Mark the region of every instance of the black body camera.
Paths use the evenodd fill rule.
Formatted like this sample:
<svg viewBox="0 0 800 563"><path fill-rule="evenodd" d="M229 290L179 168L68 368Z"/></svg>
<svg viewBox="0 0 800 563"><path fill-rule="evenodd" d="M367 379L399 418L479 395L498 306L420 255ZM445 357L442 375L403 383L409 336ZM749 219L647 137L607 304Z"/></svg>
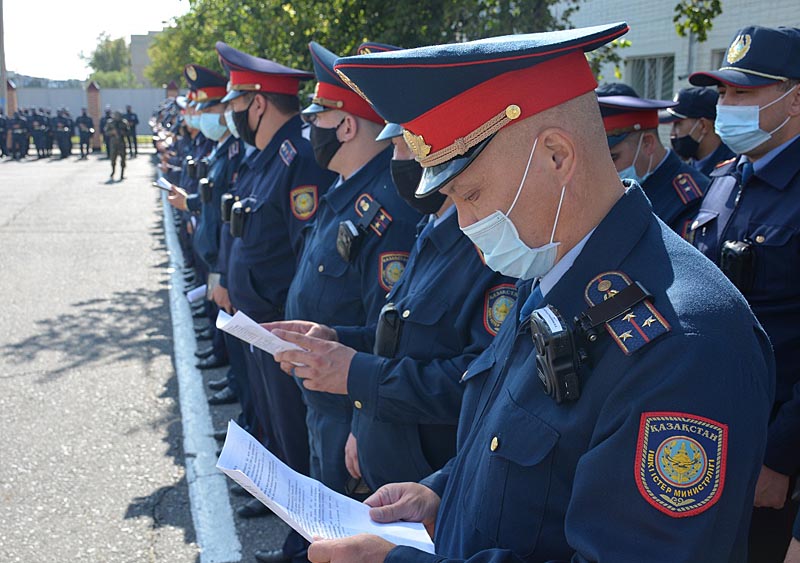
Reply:
<svg viewBox="0 0 800 563"><path fill-rule="evenodd" d="M200 179L198 188L201 201L206 204L212 201L213 182L206 177Z"/></svg>
<svg viewBox="0 0 800 563"><path fill-rule="evenodd" d="M393 358L396 354L399 343L402 324L402 318L394 303L387 303L381 310L376 330L376 335L373 354L388 358Z"/></svg>
<svg viewBox="0 0 800 563"><path fill-rule="evenodd" d="M755 275L755 263L756 261L755 250L750 242L746 241L732 241L728 240L723 243L720 255L720 268L735 286L743 293L750 291L753 286Z"/></svg>
<svg viewBox="0 0 800 563"><path fill-rule="evenodd" d="M224 223L229 223L231 219L232 208L236 200L233 194L229 193L226 193L221 196L220 207L221 205L221 218Z"/></svg>

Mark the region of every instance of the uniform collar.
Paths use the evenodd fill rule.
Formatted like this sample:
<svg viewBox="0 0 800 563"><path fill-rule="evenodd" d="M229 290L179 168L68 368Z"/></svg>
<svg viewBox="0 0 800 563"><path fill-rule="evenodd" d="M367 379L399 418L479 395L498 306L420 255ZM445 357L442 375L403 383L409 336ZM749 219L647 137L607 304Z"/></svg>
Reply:
<svg viewBox="0 0 800 563"><path fill-rule="evenodd" d="M681 161L674 152L668 149L666 155L651 174L641 183L646 195L648 190L657 189L662 186L671 185L672 180L678 172L681 164Z"/></svg>
<svg viewBox="0 0 800 563"><path fill-rule="evenodd" d="M777 190L782 190L786 188L789 183L798 173L798 161L800 161L800 135L774 149L753 164L754 168L754 175L767 183Z"/></svg>
<svg viewBox="0 0 800 563"><path fill-rule="evenodd" d="M445 254L463 235L458 223L458 217L453 205L452 211L448 209L445 216L441 218L441 222L433 227L433 229L428 238L436 247L440 254Z"/></svg>
<svg viewBox="0 0 800 563"><path fill-rule="evenodd" d="M566 318L572 318L585 310L588 306L584 301L575 299L575 295L583 295L586 286L593 277L604 272L618 270L620 265L632 251L654 220L652 209L646 196L634 182L625 181L626 191L595 229L570 268L548 293L543 302L555 304Z"/></svg>
<svg viewBox="0 0 800 563"><path fill-rule="evenodd" d="M302 121L299 115L295 115L285 123L277 130L268 144L261 152L258 156L253 159L252 167L257 168L265 166L268 161L277 154L282 144L288 139L297 137L301 134Z"/></svg>
<svg viewBox="0 0 800 563"><path fill-rule="evenodd" d="M323 199L338 213L348 206L353 199L362 192L367 190L369 183L373 181L381 172L388 171L393 149L391 145L374 157L359 170L335 189L327 192Z"/></svg>

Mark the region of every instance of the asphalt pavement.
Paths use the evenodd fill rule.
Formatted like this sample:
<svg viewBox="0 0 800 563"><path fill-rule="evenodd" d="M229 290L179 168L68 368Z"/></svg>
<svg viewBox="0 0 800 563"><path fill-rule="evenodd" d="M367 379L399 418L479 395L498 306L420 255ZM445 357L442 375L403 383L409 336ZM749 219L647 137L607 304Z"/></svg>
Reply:
<svg viewBox="0 0 800 563"><path fill-rule="evenodd" d="M194 523L204 519L214 525L213 515L198 515L197 505L209 507L190 470L188 486L185 453L186 422L209 415L193 406L189 417L182 417L174 351L194 350L195 343L185 339L192 331L173 331L173 317L177 301L174 266L177 254L167 250L171 220L165 222L160 191L150 188L155 169L150 154L129 160L125 180L109 182L110 163L102 157L10 161L0 160L0 295L4 296L0 320L0 561L29 563L38 561L216 563L252 560L253 549L280 547L287 528L274 516L248 521L233 517L235 539L225 545L240 545L242 550L223 553L204 542L210 536ZM224 428L225 422L237 414L236 406L214 407L201 428ZM204 383L224 375L224 369L199 372L190 365L182 376L210 393ZM247 499L226 495L214 510L228 516ZM214 456L216 452L190 452L190 463L198 455Z"/></svg>

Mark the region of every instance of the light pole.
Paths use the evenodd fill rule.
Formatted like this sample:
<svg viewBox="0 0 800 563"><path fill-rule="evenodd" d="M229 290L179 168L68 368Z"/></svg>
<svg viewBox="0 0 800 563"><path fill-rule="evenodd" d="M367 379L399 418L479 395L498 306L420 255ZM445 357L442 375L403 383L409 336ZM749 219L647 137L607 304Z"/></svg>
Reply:
<svg viewBox="0 0 800 563"><path fill-rule="evenodd" d="M7 113L7 75L5 63L4 33L3 18L3 0L0 0L0 105L4 111L4 113Z"/></svg>

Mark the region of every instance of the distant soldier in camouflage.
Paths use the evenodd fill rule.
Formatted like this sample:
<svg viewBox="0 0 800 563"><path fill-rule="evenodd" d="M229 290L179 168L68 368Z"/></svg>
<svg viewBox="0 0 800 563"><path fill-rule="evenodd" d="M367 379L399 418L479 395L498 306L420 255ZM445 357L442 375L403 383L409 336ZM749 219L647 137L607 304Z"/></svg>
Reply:
<svg viewBox="0 0 800 563"><path fill-rule="evenodd" d="M125 139L129 131L129 125L119 111L114 111L111 116L105 122L104 132L111 162L112 170L110 178L113 179L116 168L116 161L118 156L120 158L121 166L120 180L124 179L124 171L126 164L126 160Z"/></svg>

